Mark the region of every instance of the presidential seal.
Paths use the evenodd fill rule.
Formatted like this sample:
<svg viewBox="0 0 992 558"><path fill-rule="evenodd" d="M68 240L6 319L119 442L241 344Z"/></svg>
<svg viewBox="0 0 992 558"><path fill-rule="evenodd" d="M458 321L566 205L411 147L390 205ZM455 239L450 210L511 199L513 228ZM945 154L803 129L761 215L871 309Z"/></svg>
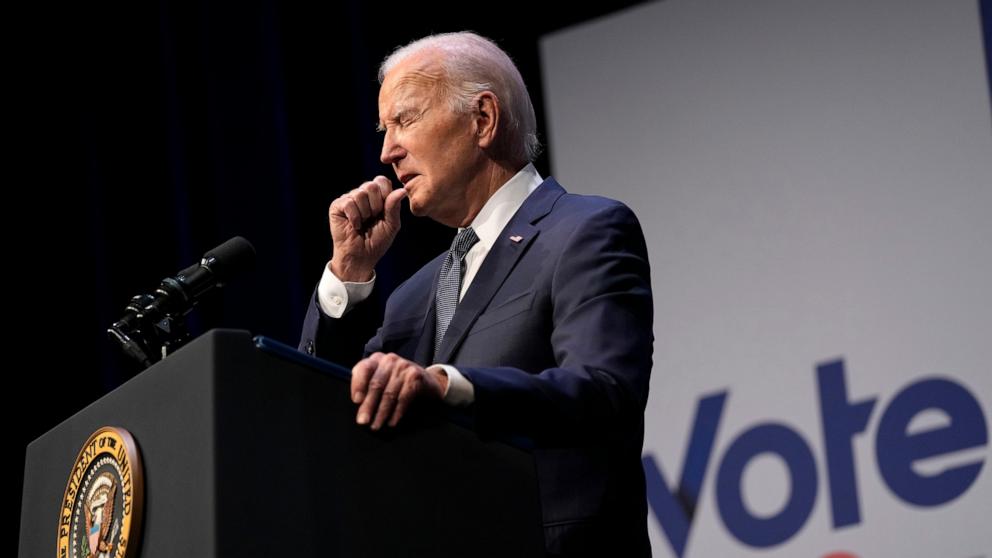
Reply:
<svg viewBox="0 0 992 558"><path fill-rule="evenodd" d="M143 473L137 446L129 432L121 428L103 427L90 436L80 451L73 467L63 498L58 527L58 558L127 558L135 556L140 535L143 504Z"/></svg>

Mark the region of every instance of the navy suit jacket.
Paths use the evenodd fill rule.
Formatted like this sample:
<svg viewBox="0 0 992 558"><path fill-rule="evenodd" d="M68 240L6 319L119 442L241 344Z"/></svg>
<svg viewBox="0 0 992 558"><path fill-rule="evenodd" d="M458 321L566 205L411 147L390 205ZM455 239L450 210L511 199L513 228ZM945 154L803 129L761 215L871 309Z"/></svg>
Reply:
<svg viewBox="0 0 992 558"><path fill-rule="evenodd" d="M381 328L365 345L365 354L390 351L425 366L435 362L455 365L475 387L475 402L469 407L480 435L502 434L523 435L533 439L547 549L551 554L649 556L646 501L641 456L645 410L652 364L653 310L647 251L640 225L631 210L620 202L598 197L569 194L550 177L532 193L502 231L457 308L435 361L431 361L434 333L434 294L444 253L423 267L389 296ZM321 312L315 293L305 321L300 349L320 356L333 355L332 345L342 343L352 329L348 319L360 319L359 305L338 321Z"/></svg>

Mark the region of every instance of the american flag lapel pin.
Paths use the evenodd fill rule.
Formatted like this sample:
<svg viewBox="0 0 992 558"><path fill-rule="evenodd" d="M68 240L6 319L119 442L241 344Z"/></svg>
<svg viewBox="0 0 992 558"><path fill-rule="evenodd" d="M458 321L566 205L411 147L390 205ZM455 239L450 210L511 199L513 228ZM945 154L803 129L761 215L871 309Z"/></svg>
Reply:
<svg viewBox="0 0 992 558"><path fill-rule="evenodd" d="M510 240L515 243L520 243L523 239L523 237L518 235L513 235L515 236L510 236Z"/></svg>

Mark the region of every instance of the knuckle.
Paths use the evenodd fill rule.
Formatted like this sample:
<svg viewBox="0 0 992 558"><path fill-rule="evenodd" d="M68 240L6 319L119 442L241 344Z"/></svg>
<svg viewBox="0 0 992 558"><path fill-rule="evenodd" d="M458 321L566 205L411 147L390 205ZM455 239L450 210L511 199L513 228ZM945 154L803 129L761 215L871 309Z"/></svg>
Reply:
<svg viewBox="0 0 992 558"><path fill-rule="evenodd" d="M371 390L381 391L385 389L388 383L381 378L375 377L368 383Z"/></svg>
<svg viewBox="0 0 992 558"><path fill-rule="evenodd" d="M418 374L411 374L408 381L412 389L417 390L423 385L424 379L422 375Z"/></svg>

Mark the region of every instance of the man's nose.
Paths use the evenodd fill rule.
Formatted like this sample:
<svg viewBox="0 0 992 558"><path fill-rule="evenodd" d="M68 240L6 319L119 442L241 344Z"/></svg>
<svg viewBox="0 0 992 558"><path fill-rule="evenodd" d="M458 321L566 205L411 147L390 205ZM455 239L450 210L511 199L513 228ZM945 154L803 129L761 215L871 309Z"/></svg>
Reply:
<svg viewBox="0 0 992 558"><path fill-rule="evenodd" d="M391 165L405 156L405 151L402 147L396 140L392 131L391 130L387 130L384 137L380 159L382 163Z"/></svg>

